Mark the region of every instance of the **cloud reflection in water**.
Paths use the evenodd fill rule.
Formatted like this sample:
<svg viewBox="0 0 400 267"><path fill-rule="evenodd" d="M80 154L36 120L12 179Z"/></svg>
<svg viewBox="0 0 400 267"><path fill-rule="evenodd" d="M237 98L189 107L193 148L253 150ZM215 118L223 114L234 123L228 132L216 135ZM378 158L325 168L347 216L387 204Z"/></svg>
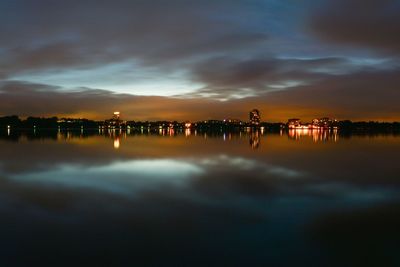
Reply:
<svg viewBox="0 0 400 267"><path fill-rule="evenodd" d="M62 185L70 187L83 187L108 192L129 194L142 189L158 185L169 184L175 186L183 186L187 178L203 173L203 169L193 163L170 159L155 159L151 160L142 160L120 161L104 166L83 167L79 165L63 165L55 169L47 170L46 171L15 175L12 178L24 183L29 182L58 186Z"/></svg>

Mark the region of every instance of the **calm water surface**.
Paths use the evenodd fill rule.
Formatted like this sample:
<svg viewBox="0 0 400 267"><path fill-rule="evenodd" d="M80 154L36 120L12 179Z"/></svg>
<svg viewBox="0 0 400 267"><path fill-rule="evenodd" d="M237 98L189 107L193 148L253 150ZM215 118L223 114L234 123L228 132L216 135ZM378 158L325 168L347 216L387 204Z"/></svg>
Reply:
<svg viewBox="0 0 400 267"><path fill-rule="evenodd" d="M276 133L247 132L237 133L160 132L151 134L141 133L122 133L118 132L93 133L79 132L3 133L0 137L0 245L0 266L62 265L75 266L344 266L400 266L399 250L400 230L400 136L388 135L345 136L333 132L315 133L302 132Z"/></svg>

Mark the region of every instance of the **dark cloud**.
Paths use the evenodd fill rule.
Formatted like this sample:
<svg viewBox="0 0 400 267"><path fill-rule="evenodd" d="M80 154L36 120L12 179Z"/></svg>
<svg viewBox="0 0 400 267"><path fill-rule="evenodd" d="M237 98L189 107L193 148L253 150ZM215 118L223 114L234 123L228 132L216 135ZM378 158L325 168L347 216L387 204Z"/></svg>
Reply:
<svg viewBox="0 0 400 267"><path fill-rule="evenodd" d="M190 2L178 0L168 1L129 1L125 0L113 1L72 1L56 3L46 0L24 1L4 1L1 6L0 16L4 22L0 26L1 46L6 56L0 65L0 70L10 75L25 71L72 67L93 67L93 64L107 64L129 59L139 60L143 63L154 65L170 65L177 61L188 60L207 53L224 53L245 47L250 47L266 40L265 33L256 29L243 29L243 24L230 19L249 9L252 9L252 5L240 5L235 1L228 5L223 1L214 1ZM226 19L219 17L220 11L227 15Z"/></svg>
<svg viewBox="0 0 400 267"><path fill-rule="evenodd" d="M115 109L121 111L126 119L137 120L177 119L179 120L213 118L230 115L230 106L224 105L221 106L219 101L208 99L182 99L166 97L152 96L138 96L126 94L118 94L110 91L88 88L77 88L72 90L68 90L55 86L39 84L33 84L21 81L8 81L0 83L0 114L17 114L21 116L51 116L55 114L62 116L85 117L103 119L109 117ZM246 112L240 111L233 115L242 114L247 114L247 108ZM207 111L203 110L205 105L211 108Z"/></svg>
<svg viewBox="0 0 400 267"><path fill-rule="evenodd" d="M105 105L107 101L114 97L112 92L100 90L88 90L82 89L76 92L64 91L60 88L55 86L14 81L0 83L0 89L2 97L0 101L2 102L3 112L10 112L14 114L28 115L31 111L33 115L53 113L55 114L64 113L73 113L79 110L87 109L89 110L93 109L96 105Z"/></svg>
<svg viewBox="0 0 400 267"><path fill-rule="evenodd" d="M294 105L300 108L312 107L320 116L324 113L341 118L366 119L387 119L396 120L400 111L399 107L396 103L396 99L400 98L400 92L397 87L400 83L400 70L393 70L391 71L363 71L347 75L342 75L338 77L333 76L311 85L301 86L291 91L285 91L277 92L268 96L269 100L273 103L286 103Z"/></svg>
<svg viewBox="0 0 400 267"><path fill-rule="evenodd" d="M400 52L400 19L399 15L400 7L400 1L396 0L385 0L381 1L367 0L331 0L318 11L311 19L311 28L324 40L331 42L370 48L397 54Z"/></svg>
<svg viewBox="0 0 400 267"><path fill-rule="evenodd" d="M304 84L313 83L330 75L328 72L334 73L338 71L351 72L354 67L345 58L293 59L259 58L241 59L237 59L229 57L216 57L194 66L192 71L193 79L208 86L194 93L194 95L210 95L215 98L243 97L247 94L252 95L259 95L271 91L281 90L290 87L295 87Z"/></svg>

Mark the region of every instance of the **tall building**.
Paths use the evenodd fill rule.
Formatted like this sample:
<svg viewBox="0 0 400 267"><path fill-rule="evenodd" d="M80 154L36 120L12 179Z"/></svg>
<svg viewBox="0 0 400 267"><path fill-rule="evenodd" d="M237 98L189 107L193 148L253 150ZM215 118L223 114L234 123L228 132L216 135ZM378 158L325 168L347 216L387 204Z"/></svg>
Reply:
<svg viewBox="0 0 400 267"><path fill-rule="evenodd" d="M117 111L113 113L113 116L110 120L106 120L105 122L107 126L113 128L122 126L124 123L120 118L120 112Z"/></svg>
<svg viewBox="0 0 400 267"><path fill-rule="evenodd" d="M113 114L113 118L111 119L118 121L120 118L120 112L119 111L115 111Z"/></svg>
<svg viewBox="0 0 400 267"><path fill-rule="evenodd" d="M261 119L259 110L255 109L253 109L249 114L250 124L256 126L260 124L260 121Z"/></svg>
<svg viewBox="0 0 400 267"><path fill-rule="evenodd" d="M338 121L335 119L333 119L325 117L326 118L314 119L313 118L312 125L315 127L326 128L330 128L337 127Z"/></svg>

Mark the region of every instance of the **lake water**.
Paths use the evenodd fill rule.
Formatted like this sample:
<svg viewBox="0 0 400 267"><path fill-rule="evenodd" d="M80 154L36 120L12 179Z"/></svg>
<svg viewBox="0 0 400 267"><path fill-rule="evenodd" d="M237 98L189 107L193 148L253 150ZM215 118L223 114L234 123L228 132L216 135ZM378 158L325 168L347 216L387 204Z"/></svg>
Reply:
<svg viewBox="0 0 400 267"><path fill-rule="evenodd" d="M62 265L127 266L400 266L399 248L400 232L400 135L342 135L336 132L318 132L296 131L276 133L248 132L224 133L176 132L162 131L149 134L145 132L50 132L2 133L0 140L0 266Z"/></svg>

